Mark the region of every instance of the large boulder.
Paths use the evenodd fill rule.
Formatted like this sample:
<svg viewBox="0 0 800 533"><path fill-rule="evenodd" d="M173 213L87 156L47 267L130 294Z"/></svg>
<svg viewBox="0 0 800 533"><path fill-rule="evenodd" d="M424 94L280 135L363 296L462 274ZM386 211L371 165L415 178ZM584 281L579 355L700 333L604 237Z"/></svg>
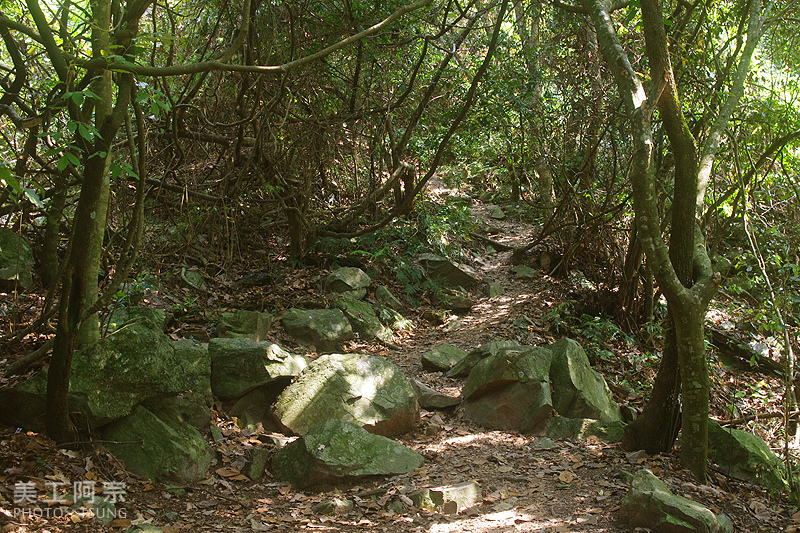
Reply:
<svg viewBox="0 0 800 533"><path fill-rule="evenodd" d="M583 348L573 340L565 338L547 347L554 353L550 369L550 376L553 394L553 406L562 417L596 419L604 422L621 421L622 417L618 404L614 402L610 391L603 377L593 369Z"/></svg>
<svg viewBox="0 0 800 533"><path fill-rule="evenodd" d="M135 405L152 398L181 394L197 403L211 405L210 366L207 350L201 345L190 340L174 342L160 330L151 328L147 322L134 322L75 353L70 374L69 406L80 428L96 428L128 415ZM47 368L14 388L0 391L0 400L6 408L0 410L0 417L8 424L37 431L44 428L45 399L47 395Z"/></svg>
<svg viewBox="0 0 800 533"><path fill-rule="evenodd" d="M216 333L218 337L237 338L246 338L256 341L260 341L264 339L269 331L272 323L273 315L256 311L244 310L235 310L237 311L222 313L216 327Z"/></svg>
<svg viewBox="0 0 800 533"><path fill-rule="evenodd" d="M207 351L199 345L176 344L161 331L152 328L143 322L134 322L75 353L72 363L68 400L70 411L75 414L80 428L96 428L128 415L136 405L150 398L184 393L208 398L210 365ZM21 412L3 408L2 416L7 423L36 430L43 424L47 381L46 369L15 388L6 390L0 395L7 405L17 405L27 399L31 409Z"/></svg>
<svg viewBox="0 0 800 533"><path fill-rule="evenodd" d="M545 348L519 347L515 350L505 350L480 361L472 370L463 389L465 416L485 427L496 429L526 432L535 428L550 417L553 410L548 375L552 353Z"/></svg>
<svg viewBox="0 0 800 533"><path fill-rule="evenodd" d="M176 359L182 362L182 371L187 379L189 386L187 390L181 391L180 395L196 403L209 406L213 405L213 397L211 383L211 365L208 350L208 346L193 339L180 339L172 343Z"/></svg>
<svg viewBox="0 0 800 533"><path fill-rule="evenodd" d="M31 247L22 236L7 228L0 228L0 291L9 292L17 288L27 290L31 288L33 283L32 274L34 259Z"/></svg>
<svg viewBox="0 0 800 533"><path fill-rule="evenodd" d="M763 486L774 495L784 494L789 488L785 479L785 472L780 458L775 455L764 441L755 435L745 431L720 427L719 423L709 420L708 426L709 458L716 463L729 475L737 479L759 484Z"/></svg>
<svg viewBox="0 0 800 533"><path fill-rule="evenodd" d="M282 318L282 322L288 334L301 344L308 345L314 345L320 352L331 352L341 349L343 343L353 338L353 328L341 310L337 309L321 309L305 310L293 308L286 311Z"/></svg>
<svg viewBox="0 0 800 533"><path fill-rule="evenodd" d="M464 357L457 361L447 373L448 377L468 376L475 365L482 360L494 355L510 350L514 351L519 349L520 345L517 341L511 340L496 341L485 344L476 349L472 350Z"/></svg>
<svg viewBox="0 0 800 533"><path fill-rule="evenodd" d="M456 287L469 288L478 283L478 279L474 272L466 265L454 263L446 258L433 254L421 254L419 262L424 269L428 277L442 282L446 286L451 288Z"/></svg>
<svg viewBox="0 0 800 533"><path fill-rule="evenodd" d="M424 458L419 454L388 438L372 434L360 427L341 420L330 419L314 427L303 436L281 449L273 459L271 472L277 480L290 482L295 488L319 488L361 476L407 474L422 465Z"/></svg>
<svg viewBox="0 0 800 533"><path fill-rule="evenodd" d="M343 297L335 300L332 304L335 308L339 309L344 313L351 325L353 330L361 339L370 340L377 338L387 341L392 338L392 331L381 323L373 307L367 302L349 297Z"/></svg>
<svg viewBox="0 0 800 533"><path fill-rule="evenodd" d="M190 485L204 478L215 456L214 450L208 445L181 408L169 409L162 405L158 414L142 406L136 406L130 415L103 428L103 439L108 442L104 445L113 455L123 461L127 470L156 481L167 481Z"/></svg>
<svg viewBox="0 0 800 533"><path fill-rule="evenodd" d="M619 514L620 520L631 528L645 528L650 531L662 533L727 533L733 531L733 524L724 514L717 515L701 504L674 494L650 470L642 469L635 474L632 481L632 487L621 503Z"/></svg>
<svg viewBox="0 0 800 533"><path fill-rule="evenodd" d="M325 284L326 292L332 293L347 294L356 299L361 299L366 295L367 289L371 283L371 278L363 271L356 267L343 267L336 270L325 279Z"/></svg>
<svg viewBox="0 0 800 533"><path fill-rule="evenodd" d="M329 419L345 420L364 427L372 433L388 436L403 434L415 428L419 419L419 409L414 389L398 367L384 358L357 354L328 354L315 359L280 396L275 405L275 413L282 424L293 433L302 435L318 424Z"/></svg>
<svg viewBox="0 0 800 533"><path fill-rule="evenodd" d="M211 363L211 385L215 396L224 399L239 398L254 389L282 379L287 385L291 378L295 377L308 365L308 361L304 356L291 354L275 344L242 338L217 338L209 342L208 351Z"/></svg>

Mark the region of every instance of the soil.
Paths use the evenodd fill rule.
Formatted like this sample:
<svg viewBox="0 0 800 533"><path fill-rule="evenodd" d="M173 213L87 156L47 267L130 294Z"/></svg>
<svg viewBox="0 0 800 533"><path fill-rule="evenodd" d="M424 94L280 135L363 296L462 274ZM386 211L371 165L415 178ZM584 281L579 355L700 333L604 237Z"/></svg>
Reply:
<svg viewBox="0 0 800 533"><path fill-rule="evenodd" d="M424 466L405 476L363 480L322 492L298 491L271 478L269 472L254 481L241 474L249 448L258 447L277 449L268 432L241 431L218 405L215 418L225 438L214 444L219 457L208 478L191 487L154 483L127 473L119 462L103 451L58 449L44 435L7 428L0 429L0 532L123 531L134 525L151 524L166 532L226 531L493 532L629 532L617 518L620 502L627 492L629 473L649 467L674 492L728 515L738 532L793 531L799 519L785 497L772 499L758 487L735 481L713 466L708 484L699 486L679 464L677 449L671 454L649 456L592 438L581 441L556 441L554 449L540 449L545 440L539 436L487 430L465 420L459 407L449 411L423 412L418 430L397 440L426 456ZM422 368L419 356L445 341L468 350L490 341L513 339L528 345L545 345L563 336L552 321L564 302L580 303L583 293L571 274L554 278L544 273L532 280L521 280L512 273L511 252L483 253L474 265L484 281L501 283L505 292L493 298L473 293L476 304L467 315L445 315L440 325L426 320L432 307L424 298L419 307L405 311L414 328L399 333L394 345L351 343L344 350L386 356L408 375L444 393L457 396L464 381ZM280 281L268 287L242 288L233 281L239 278L231 270L212 278L213 289L194 304L200 311L172 323L171 336L208 339L210 317L221 310L241 308L281 311L289 307L325 300L317 285L323 269L292 269L286 264L279 269ZM642 350L622 339L607 340L608 356L594 357L593 364L605 375L619 403L640 408L656 366ZM483 496L479 504L455 514L422 511L410 505L407 494L414 489L454 484L467 481L478 482ZM732 390L747 390L762 384L780 397L780 380L715 365L713 374L715 415L722 419ZM483 227L492 227L492 238L512 246L529 243L532 230L528 224L490 219L486 205L475 203L472 213ZM104 512L100 506L77 508L47 502L56 486L60 496L72 491L75 482L85 491L95 489L97 498L119 499L107 525L94 516ZM353 500L356 508L337 516L325 516L311 510L317 503L333 498ZM32 481L36 503L24 507L29 513L21 517L15 484ZM251 256L242 248L241 273L263 270L263 249ZM309 353L294 344L276 323L267 338L294 352ZM740 407L763 413L773 397L748 406L739 398ZM125 495L117 495L108 482L124 483ZM762 436L769 437L775 426L758 425ZM724 312L717 310L709 320L724 321ZM195 292L174 287L175 294L184 290L187 302ZM253 250L262 244L254 237ZM160 303L155 295L149 303Z"/></svg>

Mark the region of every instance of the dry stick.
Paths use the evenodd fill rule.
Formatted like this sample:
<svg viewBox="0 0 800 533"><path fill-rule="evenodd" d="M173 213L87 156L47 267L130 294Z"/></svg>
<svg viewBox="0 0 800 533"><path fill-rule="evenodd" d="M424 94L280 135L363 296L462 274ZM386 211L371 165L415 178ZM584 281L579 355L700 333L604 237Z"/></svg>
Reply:
<svg viewBox="0 0 800 533"><path fill-rule="evenodd" d="M748 415L734 419L717 421L722 426L728 426L737 425L754 420L765 419L769 419L783 417L786 413L779 411L773 411L775 412L763 413L759 413ZM800 415L800 411L794 411L788 414L790 418L795 418Z"/></svg>
<svg viewBox="0 0 800 533"><path fill-rule="evenodd" d="M36 350L9 364L6 369L6 376L17 375L23 370L47 356L54 344L54 339L51 338Z"/></svg>

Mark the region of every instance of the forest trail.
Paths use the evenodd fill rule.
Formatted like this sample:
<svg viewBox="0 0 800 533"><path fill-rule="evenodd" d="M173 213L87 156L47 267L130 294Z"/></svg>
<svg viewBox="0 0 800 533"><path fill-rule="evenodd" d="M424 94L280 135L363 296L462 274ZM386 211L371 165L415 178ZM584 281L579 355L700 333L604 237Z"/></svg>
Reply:
<svg viewBox="0 0 800 533"><path fill-rule="evenodd" d="M790 522L788 512L755 488L729 481L725 476L713 472L710 486L697 486L679 464L676 453L650 457L592 437L583 441L551 441L540 436L488 430L469 422L458 407L452 410L424 411L418 431L396 439L426 457L424 465L410 474L380 479L366 479L330 492L302 492L274 481L268 473L256 483L235 475L232 469L251 446L263 446L270 438L239 429L221 410L216 422L227 439L215 444L220 460L208 479L191 488L152 484L127 474L118 462L102 452L60 452L40 435L4 429L0 435L3 476L19 476L21 471L44 484L49 479L70 480L91 471L101 479L125 480L127 487L124 516L105 526L90 518L76 519L83 531L124 531L135 524L152 524L166 533L182 531L298 531L476 533L503 532L629 532L617 519L619 504L629 488L627 474L648 467L675 492L726 514L734 522L736 531L783 531ZM459 396L464 381L422 368L421 354L445 342L469 350L491 341L514 340L526 345L546 345L559 339L545 316L577 295L571 278L553 278L542 272L538 278L523 280L513 275L509 251L486 252L472 264L483 281L502 284L503 293L490 299L483 292L471 294L477 304L465 315L448 314L440 325L422 319L430 301L407 311L414 328L400 333L395 346L352 343L346 350L385 356L399 366L406 375L450 396ZM408 505L407 494L418 488L446 486L468 481L478 482L484 500L479 505L456 514L427 513ZM529 243L532 236L530 225L509 220L492 220L488 205L474 201L471 210L477 225L501 243L518 246ZM319 272L305 271L292 272L276 295L289 301L309 294ZM596 368L606 376L620 404L643 401L614 384L624 372L625 353L613 361L601 360ZM24 527L6 519L3 531L72 531L75 525L66 520L38 520ZM355 501L355 510L339 516L323 516L312 511L313 505L335 497ZM292 351L302 351L276 328L272 340ZM406 503L401 513L389 505L398 501ZM39 470L41 464L51 465L50 475ZM192 331L187 323L175 332Z"/></svg>

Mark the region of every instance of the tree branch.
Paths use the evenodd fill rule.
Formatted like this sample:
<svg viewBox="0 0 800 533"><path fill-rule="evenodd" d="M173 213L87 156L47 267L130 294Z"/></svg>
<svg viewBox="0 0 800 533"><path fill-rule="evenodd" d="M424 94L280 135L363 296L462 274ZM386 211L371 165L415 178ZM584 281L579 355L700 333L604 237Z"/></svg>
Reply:
<svg viewBox="0 0 800 533"><path fill-rule="evenodd" d="M84 60L65 53L64 58L74 62L77 66L87 69L107 69L132 73L141 76L161 77L203 73L213 71L248 72L260 74L281 74L297 68L327 56L336 51L369 36L376 34L407 13L414 11L431 4L433 0L419 0L412 4L403 6L383 20L361 32L348 37L315 53L293 61L279 65L269 66L230 64L225 61L216 60L165 67L155 67L122 63L113 59L101 58L89 60ZM27 0L32 3L36 0Z"/></svg>

